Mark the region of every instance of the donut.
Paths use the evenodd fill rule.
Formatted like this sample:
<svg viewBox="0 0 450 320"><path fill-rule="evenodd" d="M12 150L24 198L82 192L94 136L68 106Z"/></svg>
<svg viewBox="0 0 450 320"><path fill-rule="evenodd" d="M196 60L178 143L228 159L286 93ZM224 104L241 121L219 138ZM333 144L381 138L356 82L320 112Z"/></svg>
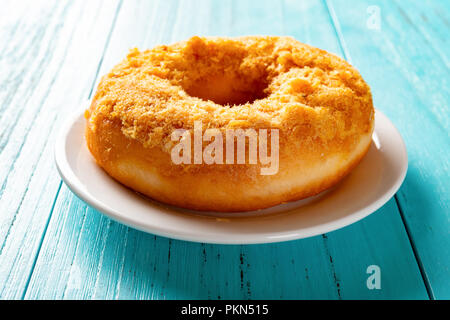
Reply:
<svg viewBox="0 0 450 320"><path fill-rule="evenodd" d="M323 50L301 43L290 37L262 36L246 36L234 38L214 37L195 37L169 45L160 45L148 50L131 49L125 59L101 78L89 109L85 111L87 145L97 164L113 178L133 190L160 202L184 208L203 211L237 212L261 209L315 195L337 184L359 163L369 149L374 125L374 111L370 89L357 70L344 60Z"/></svg>

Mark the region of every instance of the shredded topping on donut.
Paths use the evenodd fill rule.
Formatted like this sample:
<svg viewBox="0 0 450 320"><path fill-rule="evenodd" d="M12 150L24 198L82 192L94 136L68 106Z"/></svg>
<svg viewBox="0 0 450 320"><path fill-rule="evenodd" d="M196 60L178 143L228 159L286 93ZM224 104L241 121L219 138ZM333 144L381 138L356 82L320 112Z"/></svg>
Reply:
<svg viewBox="0 0 450 320"><path fill-rule="evenodd" d="M123 135L142 142L145 147L163 146L170 147L170 136L175 128L192 129L195 120L201 120L204 128L232 129L241 128L278 128L280 132L280 144L284 140L299 148L348 148L357 143L359 135L372 130L374 114L370 89L356 70L349 64L337 56L299 42L289 37L270 37L251 36L236 38L206 38L194 37L186 41L167 46L163 45L143 52L133 48L124 60L101 79L91 107L86 114L94 131L97 121L111 121L121 124Z"/></svg>

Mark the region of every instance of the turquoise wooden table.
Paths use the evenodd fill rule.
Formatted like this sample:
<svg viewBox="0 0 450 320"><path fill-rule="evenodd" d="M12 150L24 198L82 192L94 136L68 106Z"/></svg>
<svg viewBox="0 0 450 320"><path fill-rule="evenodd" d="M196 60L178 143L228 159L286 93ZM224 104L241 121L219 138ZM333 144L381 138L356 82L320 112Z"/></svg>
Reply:
<svg viewBox="0 0 450 320"><path fill-rule="evenodd" d="M450 299L450 219L449 204L450 96L449 69L450 1L303 0L267 1L166 1L59 1L0 1L0 299L316 299ZM99 78L124 56L130 47L148 48L157 44L174 42L195 35L237 36L248 34L290 35L299 40L338 54L356 66L371 86L375 103L398 127L406 142L409 156L409 169L405 182L395 197L374 214L344 229L307 239L268 245L210 245L172 240L137 231L110 220L77 198L61 180L55 168L53 153L55 138L61 124L73 108L91 95ZM379 266L380 288L368 286L368 278L374 275L372 266Z"/></svg>

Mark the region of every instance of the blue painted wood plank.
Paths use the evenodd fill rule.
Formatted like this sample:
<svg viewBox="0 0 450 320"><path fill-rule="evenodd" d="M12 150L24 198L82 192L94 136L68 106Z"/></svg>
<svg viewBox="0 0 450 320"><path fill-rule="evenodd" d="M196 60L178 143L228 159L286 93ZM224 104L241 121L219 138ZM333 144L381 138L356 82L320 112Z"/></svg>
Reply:
<svg viewBox="0 0 450 320"><path fill-rule="evenodd" d="M158 237L131 229L110 220L86 205L63 186L58 196L25 297L30 299L43 298L89 299L94 298L140 299L209 298L217 299L256 298L282 299L287 298L326 298L337 299L360 298L427 298L427 293L394 200L368 218L345 229L322 236L279 244L243 246L228 246L190 243ZM184 1L177 2L161 1L151 3L127 1L122 6L99 73L107 72L132 46L150 47L157 43L166 43L183 39L191 35L290 34L298 39L342 55L339 43L323 1L298 2L294 1L275 2L231 1L210 2ZM368 265L379 265L382 273L382 290L369 290L366 285Z"/></svg>
<svg viewBox="0 0 450 320"><path fill-rule="evenodd" d="M363 233L359 230L368 227L358 224L327 235L287 243L245 246L234 246L199 244L167 239L131 229L112 221L89 207L79 199L72 199L70 191L64 185L55 209L63 213L52 219L26 298L35 299L182 299L202 299L262 298L283 299L302 298L306 299L323 298L337 299L342 298L424 298L424 289L419 281L411 281L411 275L408 269L401 269L406 265L416 263L411 255L400 255L397 250L410 251L408 244L403 241L404 233L398 233L395 227L398 217L390 215L390 208L384 208L375 215L368 218L370 226L380 217L394 230L382 231L386 227L378 225L372 232L378 232L381 236L371 237L371 232ZM382 271L382 290L367 290L367 267L374 264L379 265ZM397 241L403 245L389 246L390 241ZM341 251L349 251L344 258ZM395 202L388 205L395 207ZM380 246L385 249L380 253Z"/></svg>
<svg viewBox="0 0 450 320"><path fill-rule="evenodd" d="M375 104L388 115L400 130L406 142L409 158L409 171L397 198L407 226L432 294L437 298L450 299L450 218L449 171L450 141L449 137L450 115L449 63L450 3L446 1L360 1L349 7L346 1L329 1L336 14L343 38L354 63L372 86ZM366 10L373 5L379 13L380 28L368 28L368 20L375 17Z"/></svg>
<svg viewBox="0 0 450 320"><path fill-rule="evenodd" d="M53 157L54 139L62 120L72 112L71 108L85 98L95 78L97 65L102 54L118 2L87 2L49 1L45 2L27 1L19 2L13 1L6 13L1 11L0 16L7 15L6 19L0 18L0 28L7 33L0 33L0 138L0 299L21 298L25 291L39 251L55 198L61 185L61 180L55 169Z"/></svg>

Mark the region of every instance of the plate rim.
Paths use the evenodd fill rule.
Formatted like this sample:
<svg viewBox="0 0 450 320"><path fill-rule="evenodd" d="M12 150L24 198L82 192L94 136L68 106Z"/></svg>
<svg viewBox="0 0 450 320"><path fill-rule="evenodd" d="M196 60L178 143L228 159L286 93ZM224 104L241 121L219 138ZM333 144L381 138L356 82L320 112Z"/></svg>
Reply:
<svg viewBox="0 0 450 320"><path fill-rule="evenodd" d="M174 239L193 242L219 244L228 244L232 245L241 244L257 244L281 242L303 239L338 230L357 222L375 212L390 200L400 188L406 176L408 168L408 156L405 142L399 131L386 115L378 109L375 109L375 122L378 115L384 118L394 130L399 138L401 150L404 160L401 165L401 172L393 184L377 199L368 205L358 210L354 211L343 217L320 224L304 228L297 232L289 231L279 231L272 233L249 234L251 236L233 234L235 237L221 237L213 238L193 232L183 232L177 231L175 234L168 229L155 224L150 228L132 218L122 214L113 208L108 207L99 201L92 195L81 188L76 184L81 182L69 163L65 152L68 141L69 134L72 128L80 118L84 118L84 109L76 112L66 119L60 129L56 138L54 152L54 156L57 169L63 181L76 196L95 209L113 220L125 225L144 232L156 235Z"/></svg>

